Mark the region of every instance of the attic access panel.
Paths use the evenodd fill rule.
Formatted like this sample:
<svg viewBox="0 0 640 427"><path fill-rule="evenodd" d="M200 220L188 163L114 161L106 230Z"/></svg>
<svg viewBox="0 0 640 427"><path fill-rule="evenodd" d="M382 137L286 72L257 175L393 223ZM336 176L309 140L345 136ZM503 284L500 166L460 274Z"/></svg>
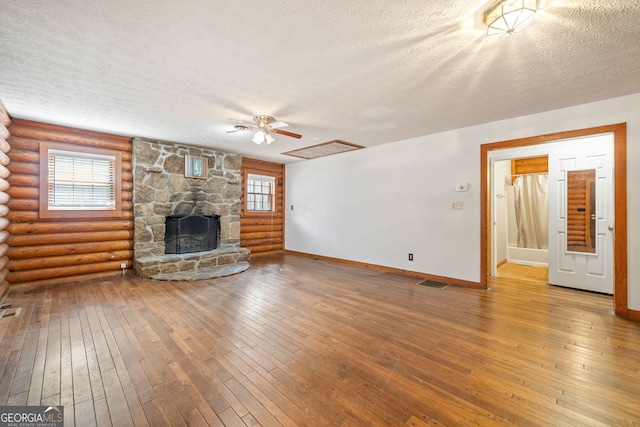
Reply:
<svg viewBox="0 0 640 427"><path fill-rule="evenodd" d="M360 149L365 147L340 140L331 141L303 148L281 153L281 154L306 159L312 159L326 156Z"/></svg>

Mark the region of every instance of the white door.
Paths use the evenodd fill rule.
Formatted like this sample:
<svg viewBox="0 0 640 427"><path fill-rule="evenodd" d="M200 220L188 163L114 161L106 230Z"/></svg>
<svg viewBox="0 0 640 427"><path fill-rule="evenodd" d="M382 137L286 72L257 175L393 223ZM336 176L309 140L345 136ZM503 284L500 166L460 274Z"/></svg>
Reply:
<svg viewBox="0 0 640 427"><path fill-rule="evenodd" d="M556 285L609 294L613 294L613 220L614 216L613 165L613 133L563 141L554 145L554 149L549 151L549 283ZM568 198L567 189L567 176L570 171L584 171L595 170L595 212L591 212L593 235L593 249L585 251L568 246L567 213Z"/></svg>

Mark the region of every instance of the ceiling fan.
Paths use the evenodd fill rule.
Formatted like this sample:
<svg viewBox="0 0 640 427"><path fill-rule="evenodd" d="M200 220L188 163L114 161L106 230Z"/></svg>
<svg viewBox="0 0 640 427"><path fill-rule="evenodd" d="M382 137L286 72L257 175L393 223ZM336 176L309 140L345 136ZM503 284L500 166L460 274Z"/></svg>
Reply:
<svg viewBox="0 0 640 427"><path fill-rule="evenodd" d="M229 119L240 123L234 125L234 130L228 131L226 133L233 133L241 131L251 130L256 131L252 139L253 142L259 145L265 144L269 144L275 140L271 133L283 135L299 139L302 135L280 129L289 125L284 122L275 120L272 116L264 115L256 115L254 118L254 124L250 124L239 120Z"/></svg>

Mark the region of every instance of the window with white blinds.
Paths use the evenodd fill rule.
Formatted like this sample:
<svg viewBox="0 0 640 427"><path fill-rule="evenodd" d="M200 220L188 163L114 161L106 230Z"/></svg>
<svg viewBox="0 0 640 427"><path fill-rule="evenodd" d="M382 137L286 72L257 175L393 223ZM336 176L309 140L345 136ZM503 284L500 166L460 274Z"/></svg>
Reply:
<svg viewBox="0 0 640 427"><path fill-rule="evenodd" d="M81 153L56 150L49 150L48 163L48 193L49 209L115 209L115 156L110 156L88 153Z"/></svg>
<svg viewBox="0 0 640 427"><path fill-rule="evenodd" d="M247 174L246 195L247 200L246 205L247 211L258 212L268 212L273 211L275 194L275 178L271 176L267 176Z"/></svg>
<svg viewBox="0 0 640 427"><path fill-rule="evenodd" d="M40 149L41 168L40 179L40 217L45 218L76 217L115 217L121 215L121 181L122 153L117 151L105 149L57 143L47 142L42 142Z"/></svg>

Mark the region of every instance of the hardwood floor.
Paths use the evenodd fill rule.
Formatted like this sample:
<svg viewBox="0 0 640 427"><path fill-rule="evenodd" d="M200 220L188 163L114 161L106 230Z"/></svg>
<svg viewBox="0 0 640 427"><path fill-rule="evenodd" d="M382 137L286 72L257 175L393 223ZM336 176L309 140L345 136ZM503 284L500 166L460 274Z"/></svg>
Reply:
<svg viewBox="0 0 640 427"><path fill-rule="evenodd" d="M548 284L548 267L544 266L531 266L513 263L506 263L497 268L497 276L503 278L508 278L525 280L534 281L539 283Z"/></svg>
<svg viewBox="0 0 640 427"><path fill-rule="evenodd" d="M59 285L12 288L2 304L22 309L19 315L0 319L0 405L64 405L66 425L91 426L163 425L262 426L526 425L640 425L640 323L614 317L612 297L503 278L494 279L489 291L450 286L442 290L418 285L417 279L322 260L279 254L254 258L250 270L230 277L196 282L152 282L128 276Z"/></svg>

